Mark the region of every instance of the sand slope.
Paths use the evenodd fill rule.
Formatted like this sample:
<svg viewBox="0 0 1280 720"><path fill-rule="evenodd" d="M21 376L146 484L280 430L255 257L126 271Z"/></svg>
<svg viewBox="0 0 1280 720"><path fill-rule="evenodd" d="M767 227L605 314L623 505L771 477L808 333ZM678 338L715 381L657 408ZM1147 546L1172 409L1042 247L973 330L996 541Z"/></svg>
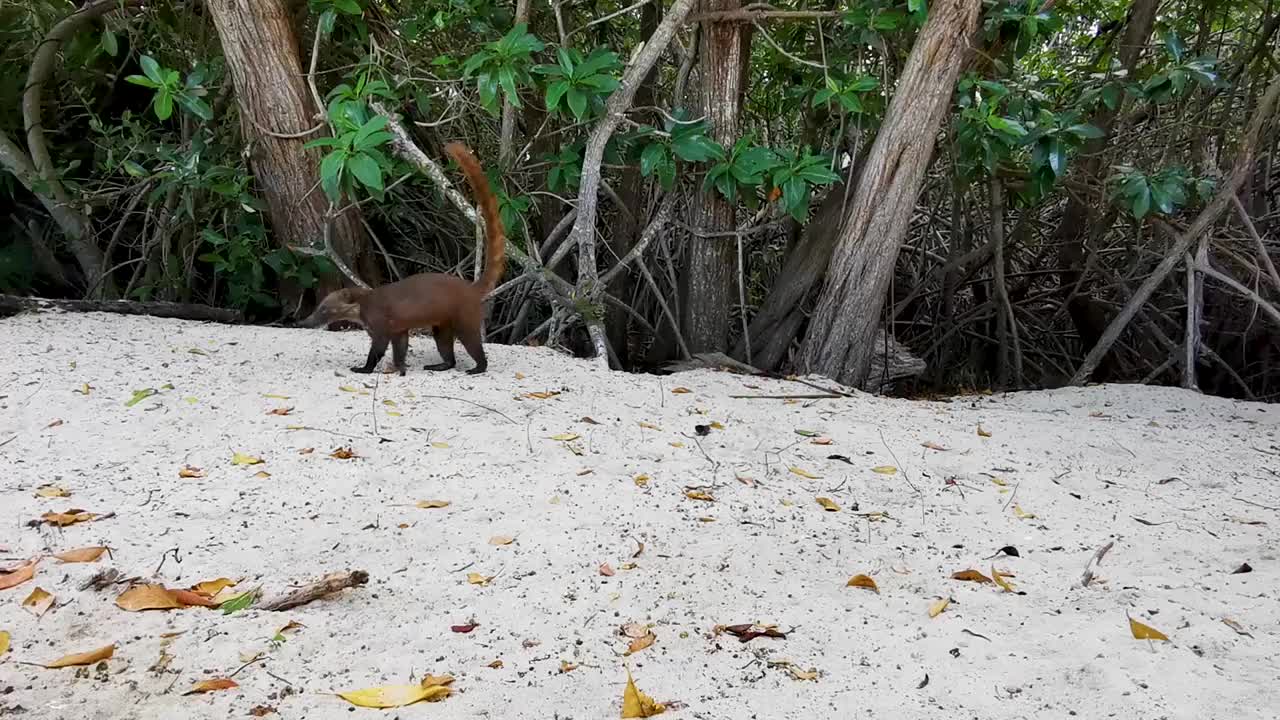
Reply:
<svg viewBox="0 0 1280 720"><path fill-rule="evenodd" d="M363 334L206 325L116 316L42 314L0 320L0 545L6 566L45 553L104 543L113 553L96 564L41 563L34 581L0 592L0 629L12 632L13 648L0 661L0 713L19 705L39 719L245 717L254 706L274 706L281 718L618 718L627 664L644 693L683 704L663 717L720 719L903 718L1271 718L1280 705L1279 414L1276 409L1162 389L1112 386L924 403L858 396L837 400L731 399L732 394L812 394L806 386L702 371L664 378L606 373L548 350L491 346L487 376L423 372L436 355L428 338L413 339L409 377L351 375L367 348ZM113 603L122 589L80 590L103 566L178 588L225 575L276 593L338 569L366 569L371 584L285 613L193 609L127 613ZM332 691L408 682L427 674L455 674L457 694L440 703L354 713ZM26 666L113 642L118 646L105 671ZM45 512L75 507L116 517L61 529L26 525ZM235 675L241 688L200 696L180 695L196 680L230 674L262 650L266 656ZM990 570L994 561L1023 595L949 578L958 569ZM740 643L714 625L776 623L789 637ZM628 658L619 626L652 623L657 642ZM36 585L56 595L56 607L38 620L19 605ZM1132 639L1125 613L1169 634L1167 644ZM1109 540L1116 542L1087 589L1079 584L1088 557ZM290 620L306 625L276 648L267 639ZM881 593L844 586L858 572L873 576ZM67 500L34 497L44 482L68 488ZM795 679L781 661L820 672L814 682ZM236 451L266 460L253 468L230 464ZM936 619L926 609L938 596L954 600ZM124 404L143 387L161 391L129 408ZM444 510L411 507L423 499L450 500ZM204 479L179 479L186 464L204 469ZM160 673L150 671L163 648L173 659ZM466 582L472 571L496 578L486 587ZM686 498L689 486L711 494L714 503ZM700 438L693 427L715 421L724 426ZM833 441L819 446L796 430L817 432ZM348 444L358 459L328 457ZM1021 557L990 557L1011 544ZM469 635L449 627L479 622ZM824 512L819 495L842 507Z"/></svg>

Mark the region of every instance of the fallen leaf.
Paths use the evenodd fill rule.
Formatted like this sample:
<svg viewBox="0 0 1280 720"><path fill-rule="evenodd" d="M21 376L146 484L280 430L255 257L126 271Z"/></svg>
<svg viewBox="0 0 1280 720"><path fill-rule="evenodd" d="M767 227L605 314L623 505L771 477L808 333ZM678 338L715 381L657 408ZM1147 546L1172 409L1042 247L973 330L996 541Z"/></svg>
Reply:
<svg viewBox="0 0 1280 720"><path fill-rule="evenodd" d="M11 644L11 637L9 631L0 631L0 655L3 655L8 652Z"/></svg>
<svg viewBox="0 0 1280 720"><path fill-rule="evenodd" d="M638 422L638 424L642 428L660 431L661 429L660 427L651 423L643 421Z"/></svg>
<svg viewBox="0 0 1280 720"><path fill-rule="evenodd" d="M562 659L559 671L561 673L567 673L572 671L578 668L580 666L576 663L571 663Z"/></svg>
<svg viewBox="0 0 1280 720"><path fill-rule="evenodd" d="M178 589L174 589L170 591L175 599L183 606L216 607L221 603L206 595L189 590Z"/></svg>
<svg viewBox="0 0 1280 720"><path fill-rule="evenodd" d="M689 499L710 502L714 502L715 500L713 496L706 492L700 490L686 489L683 494Z"/></svg>
<svg viewBox="0 0 1280 720"><path fill-rule="evenodd" d="M716 421L712 421L709 425L710 428L719 430L723 430L724 426L720 422Z"/></svg>
<svg viewBox="0 0 1280 720"><path fill-rule="evenodd" d="M785 507L790 507L794 506L794 501L788 498L781 498L780 503Z"/></svg>
<svg viewBox="0 0 1280 720"><path fill-rule="evenodd" d="M259 589L255 588L242 592L237 592L229 590L225 590L213 599L217 606L226 616L245 609L253 604L257 598Z"/></svg>
<svg viewBox="0 0 1280 720"><path fill-rule="evenodd" d="M594 425L600 425L600 423L589 416L583 416L579 421L587 424Z"/></svg>
<svg viewBox="0 0 1280 720"><path fill-rule="evenodd" d="M58 486L46 484L40 486L36 489L35 496L45 498L62 498L70 496L70 492Z"/></svg>
<svg viewBox="0 0 1280 720"><path fill-rule="evenodd" d="M422 509L428 509L443 508L449 506L452 502L445 500L421 500L416 503L415 507Z"/></svg>
<svg viewBox="0 0 1280 720"><path fill-rule="evenodd" d="M992 435L989 431L985 430L981 424L979 424L976 431L978 436L990 438Z"/></svg>
<svg viewBox="0 0 1280 720"><path fill-rule="evenodd" d="M832 439L824 436L825 437L817 437L810 440L811 444L823 446L830 445L833 443Z"/></svg>
<svg viewBox="0 0 1280 720"><path fill-rule="evenodd" d="M114 653L115 646L113 644L88 652L67 655L42 666L48 669L52 669L75 666L88 665L111 658Z"/></svg>
<svg viewBox="0 0 1280 720"><path fill-rule="evenodd" d="M180 478L201 478L206 477L206 472L201 468L188 465L185 465L180 469L178 474Z"/></svg>
<svg viewBox="0 0 1280 720"><path fill-rule="evenodd" d="M846 587L859 587L869 589L879 594L879 590L874 580L870 576L863 574L859 574L850 578L846 584Z"/></svg>
<svg viewBox="0 0 1280 720"><path fill-rule="evenodd" d="M525 397L532 399L547 399L562 394L558 391L546 391L542 392L533 392L525 393Z"/></svg>
<svg viewBox="0 0 1280 720"><path fill-rule="evenodd" d="M494 576L485 576L475 572L467 574L467 579L470 584L480 585L483 586L489 584L494 578Z"/></svg>
<svg viewBox="0 0 1280 720"><path fill-rule="evenodd" d="M1232 629L1235 632L1240 635L1252 638L1251 633L1247 632L1240 623L1230 618L1222 617L1222 622ZM0 651L1 654L4 651Z"/></svg>
<svg viewBox="0 0 1280 720"><path fill-rule="evenodd" d="M267 412L267 414L279 416L287 416L291 413L294 408L292 407L282 407L280 408L275 408Z"/></svg>
<svg viewBox="0 0 1280 720"><path fill-rule="evenodd" d="M674 448L682 448L684 447L684 443L678 441L674 441L669 443L670 446Z"/></svg>
<svg viewBox="0 0 1280 720"><path fill-rule="evenodd" d="M512 544L515 540L513 537L500 535L489 538L488 544L495 546L503 546Z"/></svg>
<svg viewBox="0 0 1280 720"><path fill-rule="evenodd" d="M641 638L650 633L650 626L646 624L633 622L622 625L619 630L620 634L633 639Z"/></svg>
<svg viewBox="0 0 1280 720"><path fill-rule="evenodd" d="M625 562L620 565L619 568L624 571L629 571L637 569L638 565L633 562Z"/></svg>
<svg viewBox="0 0 1280 720"><path fill-rule="evenodd" d="M487 667L494 669L501 669L503 666L503 661L500 659L495 659L495 660L487 664Z"/></svg>
<svg viewBox="0 0 1280 720"><path fill-rule="evenodd" d="M84 547L53 554L54 557L64 563L83 563L96 561L108 549L103 546L92 546L90 547Z"/></svg>
<svg viewBox="0 0 1280 720"><path fill-rule="evenodd" d="M615 574L615 572L611 566L607 562L601 564L598 569L600 575L607 577L613 577Z"/></svg>
<svg viewBox="0 0 1280 720"><path fill-rule="evenodd" d="M840 510L839 506L835 502L828 498L824 497L817 497L816 502L825 510L831 512L836 512Z"/></svg>
<svg viewBox="0 0 1280 720"><path fill-rule="evenodd" d="M637 547L636 551L632 554L631 558L638 558L642 554L646 547L644 543L634 538L631 538L637 543Z"/></svg>
<svg viewBox="0 0 1280 720"><path fill-rule="evenodd" d="M55 419L55 420L46 425L45 429L48 429L60 426L64 424L63 420L59 419Z"/></svg>
<svg viewBox="0 0 1280 720"><path fill-rule="evenodd" d="M952 574L952 579L977 582L982 583L989 583L993 582L992 580L978 571L973 569L967 569Z"/></svg>
<svg viewBox="0 0 1280 720"><path fill-rule="evenodd" d="M473 631L478 625L478 623L472 622L467 624L450 626L451 632L462 634L467 634Z"/></svg>
<svg viewBox="0 0 1280 720"><path fill-rule="evenodd" d="M671 394L688 394L693 391L685 387L676 387L671 390Z"/></svg>
<svg viewBox="0 0 1280 720"><path fill-rule="evenodd" d="M1016 502L1012 507L1014 515L1020 519L1032 519L1037 518L1035 514L1024 511Z"/></svg>
<svg viewBox="0 0 1280 720"><path fill-rule="evenodd" d="M72 391L86 396L93 390L93 387L87 383L85 383L79 388Z"/></svg>
<svg viewBox="0 0 1280 720"><path fill-rule="evenodd" d="M381 401L383 405L389 407L396 407L399 405L393 400L389 399L385 399Z"/></svg>
<svg viewBox="0 0 1280 720"><path fill-rule="evenodd" d="M433 441L431 444L432 447L438 449L447 449L451 446L447 443L442 441Z"/></svg>
<svg viewBox="0 0 1280 720"><path fill-rule="evenodd" d="M925 448L937 451L946 451L949 449L931 441L927 441L920 444Z"/></svg>
<svg viewBox="0 0 1280 720"><path fill-rule="evenodd" d="M1233 570L1231 574L1243 574L1252 572L1253 569L1250 564L1246 562L1242 564L1234 570Z"/></svg>
<svg viewBox="0 0 1280 720"><path fill-rule="evenodd" d="M656 635L650 630L640 637L632 639L626 652L627 656L633 654L652 646L656 639Z"/></svg>
<svg viewBox="0 0 1280 720"><path fill-rule="evenodd" d="M32 560L22 565L0 573L0 590L12 588L25 582L33 578L38 560Z"/></svg>
<svg viewBox="0 0 1280 720"><path fill-rule="evenodd" d="M745 643L758 637L767 637L781 639L786 639L786 633L779 631L775 626L762 626L749 623L726 626L722 626L722 630L739 638L740 642Z"/></svg>
<svg viewBox="0 0 1280 720"><path fill-rule="evenodd" d="M353 393L358 392L358 389L352 386L345 385L339 386L339 390L344 392Z"/></svg>
<svg viewBox="0 0 1280 720"><path fill-rule="evenodd" d="M421 701L435 702L449 696L452 689L443 685L424 686L420 684L408 685L384 686L336 693L354 706L373 708L394 708L406 706Z"/></svg>
<svg viewBox="0 0 1280 720"><path fill-rule="evenodd" d="M1160 640L1167 641L1170 639L1165 634L1130 617L1129 622L1132 635L1135 639Z"/></svg>
<svg viewBox="0 0 1280 720"><path fill-rule="evenodd" d="M738 473L736 473L735 478L741 483L749 487L756 487L758 484L756 480L749 476Z"/></svg>
<svg viewBox="0 0 1280 720"><path fill-rule="evenodd" d="M277 714L276 708L268 705L259 705L250 709L249 714L252 717L256 717L258 718L265 717L272 714Z"/></svg>
<svg viewBox="0 0 1280 720"><path fill-rule="evenodd" d="M992 565L991 570L991 577L995 584L1005 591L1011 593L1015 592L1013 586L1005 579L1006 575L1002 574Z"/></svg>
<svg viewBox="0 0 1280 720"><path fill-rule="evenodd" d="M126 407L132 407L148 397L155 395L158 391L153 388L145 388L147 389L134 390L131 398L125 404Z"/></svg>
<svg viewBox="0 0 1280 720"><path fill-rule="evenodd" d="M992 476L990 479L992 483L998 486L1003 487L1007 487L1007 482L1001 478Z"/></svg>
<svg viewBox="0 0 1280 720"><path fill-rule="evenodd" d="M551 436L550 439L563 442L571 441L579 438L579 434L568 432L570 433L563 433Z"/></svg>
<svg viewBox="0 0 1280 720"><path fill-rule="evenodd" d="M818 437L820 433L810 430L798 429L794 429L795 434L805 437Z"/></svg>
<svg viewBox="0 0 1280 720"><path fill-rule="evenodd" d="M237 582L228 578L222 577L213 580L203 581L196 584L189 588L191 591L211 597L218 595L223 590L234 586Z"/></svg>
<svg viewBox="0 0 1280 720"><path fill-rule="evenodd" d="M819 479L819 476L815 475L804 469L796 466L789 467L790 472L798 476L810 479Z"/></svg>
<svg viewBox="0 0 1280 720"><path fill-rule="evenodd" d="M238 452L233 452L232 465L243 466L249 466L264 463L262 459Z"/></svg>
<svg viewBox="0 0 1280 720"><path fill-rule="evenodd" d="M629 669L626 669L627 681L622 700L621 718L625 719L632 718L645 718L655 716L664 712L666 708L638 690L635 685Z"/></svg>
<svg viewBox="0 0 1280 720"><path fill-rule="evenodd" d="M62 513L50 512L42 514L41 519L48 524L60 526L67 526L78 523L92 521L96 516L95 514L86 512L80 509L70 509Z"/></svg>
<svg viewBox="0 0 1280 720"><path fill-rule="evenodd" d="M329 455L331 458L344 460L358 457L357 453L352 448L343 446L345 447L339 447L333 450Z"/></svg>
<svg viewBox="0 0 1280 720"><path fill-rule="evenodd" d="M134 586L125 591L117 598L116 603L122 609L133 612L158 609L173 609L183 607L183 603L175 596L174 592L161 585L148 584Z"/></svg>
<svg viewBox="0 0 1280 720"><path fill-rule="evenodd" d="M306 455L314 453L314 448L309 447L298 450L298 454L302 455Z"/></svg>
<svg viewBox="0 0 1280 720"><path fill-rule="evenodd" d="M931 603L928 608L928 615L932 618L936 617L944 611L949 605L951 600L948 596L937 600Z"/></svg>
<svg viewBox="0 0 1280 720"><path fill-rule="evenodd" d="M182 695L188 695L235 688L239 685L233 680L229 678L215 678L197 682Z"/></svg>
<svg viewBox="0 0 1280 720"><path fill-rule="evenodd" d="M638 487L644 488L648 487L648 484L651 478L646 474L638 474L633 479L634 484Z"/></svg>
<svg viewBox="0 0 1280 720"><path fill-rule="evenodd" d="M515 379L520 380L521 380L525 379L525 375L519 372L515 372L514 375Z"/></svg>
<svg viewBox="0 0 1280 720"><path fill-rule="evenodd" d="M264 395L264 397L270 399L283 400L287 400L291 397L278 394L273 394L269 393Z"/></svg>
<svg viewBox="0 0 1280 720"><path fill-rule="evenodd" d="M788 672L794 679L804 681L811 681L815 680L819 677L819 673L815 667L808 670L802 670L793 664L788 663L787 668Z"/></svg>
<svg viewBox="0 0 1280 720"><path fill-rule="evenodd" d="M895 466L884 466L872 467L872 472L883 475L895 475L898 471Z"/></svg>
<svg viewBox="0 0 1280 720"><path fill-rule="evenodd" d="M32 613L35 617L39 618L52 607L55 600L54 596L40 587L36 587L21 604L23 608Z"/></svg>

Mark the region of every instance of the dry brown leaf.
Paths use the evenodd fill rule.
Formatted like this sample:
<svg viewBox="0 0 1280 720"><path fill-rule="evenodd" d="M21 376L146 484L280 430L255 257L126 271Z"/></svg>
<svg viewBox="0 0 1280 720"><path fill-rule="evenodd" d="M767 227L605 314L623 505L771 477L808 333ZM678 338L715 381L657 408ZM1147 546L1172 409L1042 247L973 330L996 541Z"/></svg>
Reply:
<svg viewBox="0 0 1280 720"><path fill-rule="evenodd" d="M1005 591L1011 593L1015 592L1013 586L1004 578L1008 576L1007 574L1001 574L992 564L991 569L991 577L995 584Z"/></svg>
<svg viewBox="0 0 1280 720"><path fill-rule="evenodd" d="M501 669L503 666L503 661L500 659L496 659L486 665L492 669Z"/></svg>
<svg viewBox="0 0 1280 720"><path fill-rule="evenodd" d="M715 498L707 492L701 490L687 489L683 492L685 496L690 499L708 502L714 502Z"/></svg>
<svg viewBox="0 0 1280 720"><path fill-rule="evenodd" d="M809 479L819 479L819 477L804 469L796 466L789 467L789 471L795 475Z"/></svg>
<svg viewBox="0 0 1280 720"><path fill-rule="evenodd" d="M479 573L468 573L467 577L468 583L483 586L488 585L494 578L494 576L485 576Z"/></svg>
<svg viewBox="0 0 1280 720"><path fill-rule="evenodd" d="M982 583L989 583L993 582L992 580L978 571L973 569L967 569L952 574L952 579L977 582Z"/></svg>
<svg viewBox="0 0 1280 720"><path fill-rule="evenodd" d="M1224 617L1221 621L1235 632L1240 635L1252 638L1253 636L1247 631L1244 628L1240 623L1230 618Z"/></svg>
<svg viewBox="0 0 1280 720"><path fill-rule="evenodd" d="M877 466L872 468L872 472L883 475L895 475L899 470L894 466L884 465L886 466Z"/></svg>
<svg viewBox="0 0 1280 720"><path fill-rule="evenodd" d="M416 508L429 509L443 508L449 506L452 502L445 500L421 500L416 503Z"/></svg>
<svg viewBox="0 0 1280 720"><path fill-rule="evenodd" d="M47 612L52 606L55 600L54 595L37 586L21 604L23 608L38 618Z"/></svg>
<svg viewBox="0 0 1280 720"><path fill-rule="evenodd" d="M48 429L60 426L64 424L63 420L59 419L55 419L55 420L46 425L45 429Z"/></svg>
<svg viewBox="0 0 1280 720"><path fill-rule="evenodd" d="M0 590L11 588L21 584L33 578L39 560L32 560L24 564L2 572L0 572Z"/></svg>
<svg viewBox="0 0 1280 720"><path fill-rule="evenodd" d="M627 669L627 681L622 701L621 718L625 719L634 718L647 718L663 713L666 708L638 690L635 685L629 669Z"/></svg>
<svg viewBox="0 0 1280 720"><path fill-rule="evenodd" d="M951 597L944 597L931 603L928 608L928 615L932 618L936 617L944 611L949 605L951 601Z"/></svg>
<svg viewBox="0 0 1280 720"><path fill-rule="evenodd" d="M230 678L214 678L194 683L192 687L182 694L187 695L205 693L213 691L229 689L238 687L238 684Z"/></svg>
<svg viewBox="0 0 1280 720"><path fill-rule="evenodd" d="M607 577L613 577L615 574L615 572L608 562L600 564L598 570L600 575Z"/></svg>
<svg viewBox="0 0 1280 720"><path fill-rule="evenodd" d="M846 584L846 587L859 587L869 589L879 594L879 590L873 578L865 574L859 574L850 578Z"/></svg>
<svg viewBox="0 0 1280 720"><path fill-rule="evenodd" d="M56 485L46 484L38 487L35 492L35 497L48 498L64 498L70 496L70 492Z"/></svg>
<svg viewBox="0 0 1280 720"><path fill-rule="evenodd" d="M95 514L84 511L80 509L70 509L63 513L49 512L45 513L40 517L43 521L49 524L63 527L78 523L91 521L97 517Z"/></svg>
<svg viewBox="0 0 1280 720"><path fill-rule="evenodd" d="M989 431L985 430L981 424L979 424L976 431L978 436L988 438L993 436Z"/></svg>
<svg viewBox="0 0 1280 720"><path fill-rule="evenodd" d="M562 659L559 672L563 674L570 672L578 668L579 664L575 663L571 663Z"/></svg>
<svg viewBox="0 0 1280 720"><path fill-rule="evenodd" d="M177 589L172 589L171 591L175 599L184 606L216 607L221 603L205 594L189 590Z"/></svg>
<svg viewBox="0 0 1280 720"><path fill-rule="evenodd" d="M314 452L314 447L309 447L307 448L303 448L298 451L298 454L302 455L306 455L310 454Z"/></svg>
<svg viewBox="0 0 1280 720"><path fill-rule="evenodd" d="M488 543L493 546L504 546L512 544L516 539L512 537L499 535L489 538Z"/></svg>
<svg viewBox="0 0 1280 720"><path fill-rule="evenodd" d="M925 448L937 451L946 451L949 449L931 441L927 441L920 444Z"/></svg>
<svg viewBox="0 0 1280 720"><path fill-rule="evenodd" d="M48 669L53 669L66 667L88 665L111 658L114 653L115 646L113 644L88 652L67 655L42 666Z"/></svg>
<svg viewBox="0 0 1280 720"><path fill-rule="evenodd" d="M117 598L116 603L122 609L133 612L158 609L174 609L183 607L183 603L177 598L174 592L161 585L147 584L149 585L136 585L126 590Z"/></svg>
<svg viewBox="0 0 1280 720"><path fill-rule="evenodd" d="M558 391L547 391L543 392L533 392L525 393L525 397L532 399L547 399L562 394Z"/></svg>
<svg viewBox="0 0 1280 720"><path fill-rule="evenodd" d="M694 392L686 387L676 387L671 390L671 394L688 394Z"/></svg>
<svg viewBox="0 0 1280 720"><path fill-rule="evenodd" d="M201 468L189 465L185 465L179 470L178 474L180 478L202 478L206 477L206 472Z"/></svg>
<svg viewBox="0 0 1280 720"><path fill-rule="evenodd" d="M514 375L515 379L519 380L523 380L526 376L522 373L518 372L515 372Z"/></svg>
<svg viewBox="0 0 1280 720"><path fill-rule="evenodd" d="M816 502L825 510L831 512L836 512L840 510L840 508L835 502L828 498L824 497L817 497Z"/></svg>
<svg viewBox="0 0 1280 720"><path fill-rule="evenodd" d="M638 652L652 646L656 640L656 636L652 631L648 631L645 635L632 639L625 654L630 655Z"/></svg>
<svg viewBox="0 0 1280 720"><path fill-rule="evenodd" d="M53 554L53 557L65 563L84 563L97 561L108 548L101 546L91 546L89 547L84 547Z"/></svg>
<svg viewBox="0 0 1280 720"><path fill-rule="evenodd" d="M1130 617L1129 622L1132 635L1135 639L1158 640L1169 641L1168 636L1152 627L1142 623Z"/></svg>
<svg viewBox="0 0 1280 720"><path fill-rule="evenodd" d="M350 447L345 446L336 448L328 455L332 458L343 460L359 457L355 451Z"/></svg>
<svg viewBox="0 0 1280 720"><path fill-rule="evenodd" d="M758 484L756 480L749 476L738 473L735 473L735 479L741 483L749 487L756 487Z"/></svg>
<svg viewBox="0 0 1280 720"><path fill-rule="evenodd" d="M189 588L191 591L211 597L213 597L220 593L224 589L235 586L238 582L227 578L221 577L213 580L203 581L198 583Z"/></svg>
<svg viewBox="0 0 1280 720"><path fill-rule="evenodd" d="M267 412L267 414L279 416L287 416L291 413L294 408L292 407L278 407L280 408L275 408Z"/></svg>

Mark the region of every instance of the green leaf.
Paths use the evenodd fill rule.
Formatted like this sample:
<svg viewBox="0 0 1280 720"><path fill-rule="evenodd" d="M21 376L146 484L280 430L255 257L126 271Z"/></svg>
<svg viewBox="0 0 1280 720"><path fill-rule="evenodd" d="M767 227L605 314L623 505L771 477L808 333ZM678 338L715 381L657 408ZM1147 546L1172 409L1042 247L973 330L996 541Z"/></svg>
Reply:
<svg viewBox="0 0 1280 720"><path fill-rule="evenodd" d="M118 52L118 41L115 33L108 29L104 30L100 41L100 45L104 51L111 57L116 57Z"/></svg>
<svg viewBox="0 0 1280 720"><path fill-rule="evenodd" d="M129 175L140 178L148 175L148 171L142 166L136 162L129 160L125 160L122 164L122 166Z"/></svg>
<svg viewBox="0 0 1280 720"><path fill-rule="evenodd" d="M1027 131L1023 125L1017 121L1012 119L992 115L988 117L987 122L992 129L1014 136L1021 137L1026 135Z"/></svg>
<svg viewBox="0 0 1280 720"><path fill-rule="evenodd" d="M129 75L124 79L129 83L155 89L161 87L159 85L147 77L138 75Z"/></svg>
<svg viewBox="0 0 1280 720"><path fill-rule="evenodd" d="M867 92L875 89L879 85L879 81L876 77L868 75L863 75L856 78L846 90L850 92Z"/></svg>
<svg viewBox="0 0 1280 720"><path fill-rule="evenodd" d="M1148 214L1151 204L1151 197L1150 186L1145 182L1141 182L1139 189L1131 198L1131 209L1134 216L1140 220Z"/></svg>
<svg viewBox="0 0 1280 720"><path fill-rule="evenodd" d="M644 148L641 154L641 168L642 176L647 177L651 175L658 164L663 161L666 155L666 147L660 143L651 143Z"/></svg>
<svg viewBox="0 0 1280 720"><path fill-rule="evenodd" d="M325 156L321 163L321 185L327 197L335 203L341 199L341 183L342 175L345 165L346 155L345 151L337 150Z"/></svg>
<svg viewBox="0 0 1280 720"><path fill-rule="evenodd" d="M927 8L927 0L908 0L908 10L912 13L924 13Z"/></svg>
<svg viewBox="0 0 1280 720"><path fill-rule="evenodd" d="M160 67L156 60L148 55L142 55L139 61L144 74L154 83L158 86L164 85L164 78Z"/></svg>
<svg viewBox="0 0 1280 720"><path fill-rule="evenodd" d="M724 155L723 149L711 139L701 134L687 135L677 138L673 137L672 148L675 154L683 160L690 162L701 162L711 159L721 159Z"/></svg>
<svg viewBox="0 0 1280 720"><path fill-rule="evenodd" d="M332 0L333 7L339 11L351 15L362 15L362 10L359 4L354 0Z"/></svg>
<svg viewBox="0 0 1280 720"><path fill-rule="evenodd" d="M363 153L359 153L349 157L346 162L346 167L358 181L375 192L381 192L384 187L380 168L373 158Z"/></svg>
<svg viewBox="0 0 1280 720"><path fill-rule="evenodd" d="M1066 148L1056 137L1050 139L1048 145L1048 161L1051 169L1056 177L1062 177L1066 166Z"/></svg>
<svg viewBox="0 0 1280 720"><path fill-rule="evenodd" d="M1104 137L1104 132L1099 128L1091 124L1086 123L1082 123L1067 128L1067 132L1071 133L1082 139L1098 139Z"/></svg>
<svg viewBox="0 0 1280 720"><path fill-rule="evenodd" d="M1176 62L1180 63L1185 53L1185 46L1180 37L1174 31L1168 31L1163 34L1163 41L1172 59Z"/></svg>
<svg viewBox="0 0 1280 720"><path fill-rule="evenodd" d="M574 69L575 74L580 77L584 77L595 74L607 69L616 68L619 64L619 58L615 52L601 48L596 48L589 57Z"/></svg>
<svg viewBox="0 0 1280 720"><path fill-rule="evenodd" d="M797 177L791 177L782 184L782 191L784 203L788 210L794 212L796 208L806 204L807 198L807 186L801 178Z"/></svg>
<svg viewBox="0 0 1280 720"><path fill-rule="evenodd" d="M360 127L353 136L352 144L356 147L363 148L369 138L386 127L387 123L387 117L380 115L376 115ZM375 146L381 143L374 143L370 146Z"/></svg>
<svg viewBox="0 0 1280 720"><path fill-rule="evenodd" d="M517 92L514 71L508 67L504 67L499 70L498 75L500 83L507 99L514 107L518 108L522 107Z"/></svg>
<svg viewBox="0 0 1280 720"><path fill-rule="evenodd" d="M133 407L148 397L155 395L158 391L152 387L139 390L134 390L131 399L125 403L125 407Z"/></svg>
<svg viewBox="0 0 1280 720"><path fill-rule="evenodd" d="M258 591L256 589L242 593L227 600L218 607L224 614L229 615L235 612L248 608L256 599Z"/></svg>
<svg viewBox="0 0 1280 720"><path fill-rule="evenodd" d="M177 100L180 105L190 113L207 122L213 119L212 109L200 98L191 96L184 93L177 96Z"/></svg>
<svg viewBox="0 0 1280 720"><path fill-rule="evenodd" d="M547 86L545 100L546 108L548 112L555 112L562 98L570 88L569 83L563 80L559 80Z"/></svg>
<svg viewBox="0 0 1280 720"><path fill-rule="evenodd" d="M153 107L156 117L163 121L171 117L173 109L173 96L165 87L158 90L153 103Z"/></svg>
<svg viewBox="0 0 1280 720"><path fill-rule="evenodd" d="M588 98L586 94L576 88L570 88L567 94L567 99L568 105L574 116L577 120L581 121L587 108Z"/></svg>
<svg viewBox="0 0 1280 720"><path fill-rule="evenodd" d="M1120 103L1122 90L1121 86L1112 82L1101 89L1101 97L1104 104L1107 108L1113 111L1117 109Z"/></svg>
<svg viewBox="0 0 1280 720"><path fill-rule="evenodd" d="M310 149L320 147L343 147L347 144L345 139L332 137L319 137L304 144L304 149Z"/></svg>
<svg viewBox="0 0 1280 720"><path fill-rule="evenodd" d="M336 25L336 11L331 8L322 13L319 19L318 26L323 35L331 35Z"/></svg>

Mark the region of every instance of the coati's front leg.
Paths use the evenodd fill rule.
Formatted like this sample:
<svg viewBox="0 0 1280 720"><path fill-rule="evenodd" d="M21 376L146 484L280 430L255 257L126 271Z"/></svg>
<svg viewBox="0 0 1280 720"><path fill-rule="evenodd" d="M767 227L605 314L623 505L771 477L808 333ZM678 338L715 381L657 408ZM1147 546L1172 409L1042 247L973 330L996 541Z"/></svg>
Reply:
<svg viewBox="0 0 1280 720"><path fill-rule="evenodd" d="M475 363L474 367L466 372L473 375L485 373L487 366L487 361L483 346L483 340L478 323L459 324L458 334L461 342Z"/></svg>
<svg viewBox="0 0 1280 720"><path fill-rule="evenodd" d="M390 339L386 337L375 336L371 336L371 346L364 367L352 367L351 371L356 373L369 374L373 372L385 354Z"/></svg>
<svg viewBox="0 0 1280 720"><path fill-rule="evenodd" d="M393 361L395 366L400 376L406 376L406 362L408 342L408 333L406 332L396 336L392 339Z"/></svg>

